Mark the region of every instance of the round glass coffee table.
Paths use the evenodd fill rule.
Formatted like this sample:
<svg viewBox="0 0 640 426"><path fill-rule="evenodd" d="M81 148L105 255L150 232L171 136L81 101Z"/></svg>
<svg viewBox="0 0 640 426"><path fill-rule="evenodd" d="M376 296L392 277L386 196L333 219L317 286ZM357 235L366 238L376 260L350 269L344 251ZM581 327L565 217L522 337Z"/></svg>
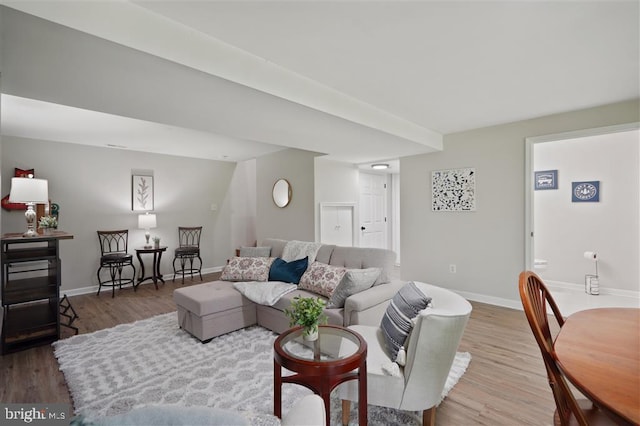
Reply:
<svg viewBox="0 0 640 426"><path fill-rule="evenodd" d="M367 345L365 340L357 333L344 327L328 325L320 325L318 332L318 339L314 341L307 341L303 339L303 327L297 327L284 332L276 340L274 344L274 414L281 419L281 397L282 383L295 383L306 387L322 397L325 403L326 415L326 424L330 425L330 393L338 385L349 380L358 380L358 402L359 408L358 417L360 425L367 425L367 382L366 365ZM282 377L282 367L296 374Z"/></svg>

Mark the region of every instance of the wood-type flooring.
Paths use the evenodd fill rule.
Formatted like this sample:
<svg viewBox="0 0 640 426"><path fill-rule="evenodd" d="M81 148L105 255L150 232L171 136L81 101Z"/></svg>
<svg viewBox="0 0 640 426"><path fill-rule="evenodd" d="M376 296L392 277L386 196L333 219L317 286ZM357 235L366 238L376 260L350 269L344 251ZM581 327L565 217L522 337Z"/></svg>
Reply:
<svg viewBox="0 0 640 426"><path fill-rule="evenodd" d="M541 356L522 311L473 302L473 310L459 349L472 353L472 360L467 371L437 410L436 426L496 425L551 425L555 406L547 380ZM51 346L47 345L0 357L0 401L7 403L71 403L70 395L63 375L60 371ZM103 292L99 297L94 294L76 296L69 298L79 317L75 322L82 334L176 310L172 295L174 289L183 287L177 278L175 284L169 280L156 291L153 285L141 285L135 293L132 289L116 290L116 297L112 299L110 290ZM184 285L200 284L199 279L192 281L187 278ZM205 281L215 279L219 274L205 275ZM63 328L63 337L72 334Z"/></svg>

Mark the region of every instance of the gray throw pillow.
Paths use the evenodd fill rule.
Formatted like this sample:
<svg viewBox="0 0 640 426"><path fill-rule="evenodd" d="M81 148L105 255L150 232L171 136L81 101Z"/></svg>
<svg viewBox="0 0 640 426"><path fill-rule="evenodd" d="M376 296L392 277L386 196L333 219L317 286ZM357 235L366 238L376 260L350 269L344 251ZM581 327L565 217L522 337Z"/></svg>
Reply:
<svg viewBox="0 0 640 426"><path fill-rule="evenodd" d="M240 257L270 257L271 247L241 247L239 253Z"/></svg>
<svg viewBox="0 0 640 426"><path fill-rule="evenodd" d="M331 296L327 305L328 308L340 308L344 307L345 302L348 297L372 287L381 272L381 268L368 268L366 269L349 269L340 282Z"/></svg>
<svg viewBox="0 0 640 426"><path fill-rule="evenodd" d="M396 294L391 301L382 319L381 326L385 342L386 349L392 361L396 361L398 350L404 346L406 340L410 333L413 326L412 319L416 317L420 311L426 308L431 302L432 298L427 296L418 288L414 282L407 282Z"/></svg>

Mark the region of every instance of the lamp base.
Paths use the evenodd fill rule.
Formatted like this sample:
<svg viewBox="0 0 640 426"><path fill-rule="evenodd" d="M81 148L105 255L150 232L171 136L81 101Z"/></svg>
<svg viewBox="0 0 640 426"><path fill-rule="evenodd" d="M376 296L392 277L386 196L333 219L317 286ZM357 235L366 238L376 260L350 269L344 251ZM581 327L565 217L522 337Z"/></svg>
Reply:
<svg viewBox="0 0 640 426"><path fill-rule="evenodd" d="M23 233L23 237L36 237L40 235L33 229L28 229L27 231Z"/></svg>
<svg viewBox="0 0 640 426"><path fill-rule="evenodd" d="M34 203L26 203L27 209L25 212L25 216L27 224L27 231L22 235L25 237L34 237L39 236L35 228L35 222L37 215L34 209Z"/></svg>

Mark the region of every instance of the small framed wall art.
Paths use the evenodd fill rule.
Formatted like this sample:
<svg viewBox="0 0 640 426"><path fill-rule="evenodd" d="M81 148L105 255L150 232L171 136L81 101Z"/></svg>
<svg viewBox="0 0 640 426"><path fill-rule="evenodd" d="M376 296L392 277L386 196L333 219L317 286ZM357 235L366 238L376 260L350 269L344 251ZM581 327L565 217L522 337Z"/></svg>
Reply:
<svg viewBox="0 0 640 426"><path fill-rule="evenodd" d="M572 182L572 202L599 202L600 189L599 187L600 181L580 181L578 182Z"/></svg>
<svg viewBox="0 0 640 426"><path fill-rule="evenodd" d="M534 190L553 190L558 189L558 170L547 170L545 171L538 171L534 172Z"/></svg>
<svg viewBox="0 0 640 426"><path fill-rule="evenodd" d="M476 175L474 168L449 169L448 170L432 171L432 211L476 211L475 182Z"/></svg>
<svg viewBox="0 0 640 426"><path fill-rule="evenodd" d="M154 187L153 176L145 175L132 175L132 211L149 211L154 210Z"/></svg>

